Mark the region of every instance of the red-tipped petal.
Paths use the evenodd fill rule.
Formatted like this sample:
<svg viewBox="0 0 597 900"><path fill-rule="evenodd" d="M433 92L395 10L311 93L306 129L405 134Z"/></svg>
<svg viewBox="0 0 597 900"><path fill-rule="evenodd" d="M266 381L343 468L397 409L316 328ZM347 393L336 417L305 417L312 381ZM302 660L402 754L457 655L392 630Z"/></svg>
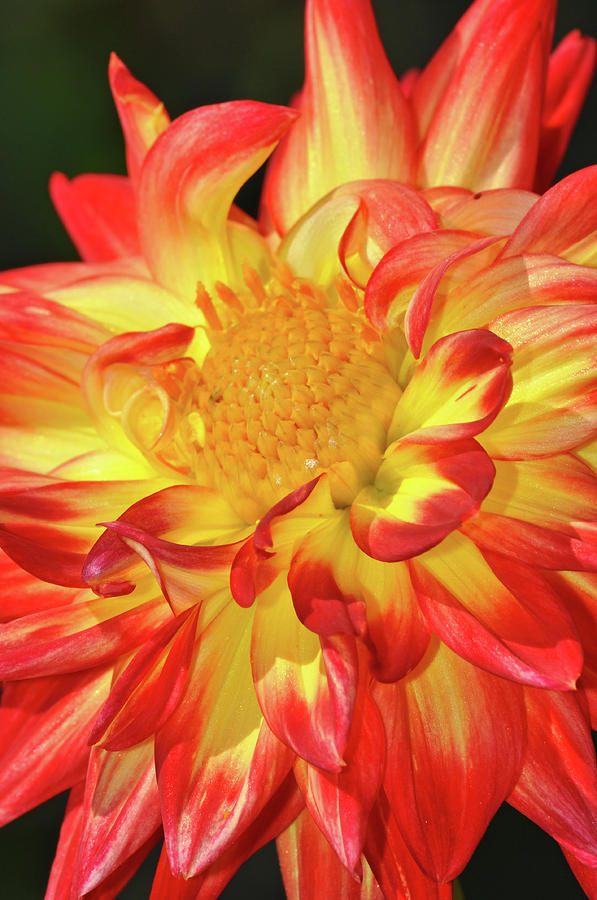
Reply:
<svg viewBox="0 0 597 900"><path fill-rule="evenodd" d="M251 654L255 689L263 712L272 730L304 759L324 769L337 772L341 767L353 713L357 675L357 659L354 638L346 635L322 638L309 631L297 618L288 589L280 579L261 595L255 609L255 621Z"/></svg>
<svg viewBox="0 0 597 900"><path fill-rule="evenodd" d="M144 254L157 281L190 299L194 300L198 279L210 289L217 280L227 283L238 278L237 263L232 257L226 230L226 223L233 198L241 186L265 160L297 114L290 109L247 101L238 101L200 108L182 115L155 141L144 162L139 189L139 227Z"/></svg>
<svg viewBox="0 0 597 900"><path fill-rule="evenodd" d="M306 81L297 103L301 116L272 159L268 172L264 198L267 212L282 235L319 199L341 184L360 179L386 178L412 184L416 145L412 115L383 50L369 0L309 0L306 9Z"/></svg>
<svg viewBox="0 0 597 900"><path fill-rule="evenodd" d="M528 742L521 775L514 790L508 799L510 803L538 824L584 863L597 866L597 767L589 726L575 694L525 689L528 724Z"/></svg>
<svg viewBox="0 0 597 900"><path fill-rule="evenodd" d="M498 675L526 684L564 690L573 688L582 668L582 651L574 623L553 589L535 570L510 557L487 554L485 559L474 544L461 535L454 532L421 560L411 562L415 586L423 612L430 626L450 648L472 663Z"/></svg>
<svg viewBox="0 0 597 900"><path fill-rule="evenodd" d="M278 854L288 900L311 900L316 897L322 900L383 900L383 895L368 866L364 865L361 883L344 867L315 823L309 812L305 810L280 836L277 841Z"/></svg>
<svg viewBox="0 0 597 900"><path fill-rule="evenodd" d="M135 198L129 180L121 176L87 174L78 176L70 181L60 173L55 173L50 180L50 195L60 217L83 260L93 263L137 255L141 253L137 231Z"/></svg>
<svg viewBox="0 0 597 900"><path fill-rule="evenodd" d="M143 161L148 151L156 139L170 125L170 120L162 102L144 85L132 76L128 69L115 53L111 53L109 68L110 85L125 138L127 165L129 175L134 186L138 184Z"/></svg>
<svg viewBox="0 0 597 900"><path fill-rule="evenodd" d="M300 758L295 762L295 774L307 806L315 821L348 870L360 875L360 860L366 836L368 819L383 778L385 759L385 734L379 712L365 685L361 685L357 698L349 742L345 754L346 766L338 773L325 772L310 765Z"/></svg>
<svg viewBox="0 0 597 900"><path fill-rule="evenodd" d="M431 878L444 881L455 877L467 862L494 813L510 792L519 774L525 745L526 729L522 688L490 675L465 661L435 640L423 661L411 675L394 685L376 685L374 692L385 726L389 746L402 749L388 755L384 785L392 809L406 842L420 865Z"/></svg>
<svg viewBox="0 0 597 900"><path fill-rule="evenodd" d="M364 552L378 560L394 562L412 558L433 547L478 510L481 502L491 488L494 474L493 464L485 452L476 441L469 439L427 444L396 441L387 452L373 485L363 488L352 503L350 514L350 524L354 540Z"/></svg>
<svg viewBox="0 0 597 900"><path fill-rule="evenodd" d="M33 679L4 685L0 713L0 762L1 766L0 787L0 821L4 824L58 793L70 787L85 776L89 751L87 743L92 722L109 689L111 672L104 670L92 671L59 677Z"/></svg>
<svg viewBox="0 0 597 900"><path fill-rule="evenodd" d="M593 39L581 36L580 32L576 30L564 37L552 54L549 63L541 127L540 144L535 185L539 192L545 191L549 186L563 156L593 77L597 55L597 44Z"/></svg>

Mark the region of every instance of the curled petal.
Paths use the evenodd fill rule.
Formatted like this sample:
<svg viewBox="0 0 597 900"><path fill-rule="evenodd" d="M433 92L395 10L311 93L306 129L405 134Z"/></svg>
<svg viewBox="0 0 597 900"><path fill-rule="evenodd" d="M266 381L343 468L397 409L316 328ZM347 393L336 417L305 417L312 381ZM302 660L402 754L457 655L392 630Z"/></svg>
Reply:
<svg viewBox="0 0 597 900"><path fill-rule="evenodd" d="M317 201L339 185L358 179L385 178L408 183L412 181L416 146L412 115L383 50L369 0L309 0L306 7L306 81L297 103L301 116L272 159L268 173L264 196L267 211L279 233L283 234Z"/></svg>
<svg viewBox="0 0 597 900"><path fill-rule="evenodd" d="M579 265L594 265L597 254L597 212L593 199L597 190L597 164L569 175L545 193L529 211L507 242L501 254L504 259L524 253L552 253Z"/></svg>
<svg viewBox="0 0 597 900"><path fill-rule="evenodd" d="M111 53L109 68L110 85L124 134L126 148L127 168L133 185L137 187L143 161L148 151L156 139L171 123L164 106L148 88L132 76L128 69L115 53Z"/></svg>
<svg viewBox="0 0 597 900"><path fill-rule="evenodd" d="M87 174L78 176L70 181L60 173L55 173L50 180L50 194L55 207L83 260L93 263L139 255L141 251L137 231L135 199L130 182L123 176Z"/></svg>
<svg viewBox="0 0 597 900"><path fill-rule="evenodd" d="M243 260L233 260L227 234L226 223L233 198L241 186L265 160L297 114L289 109L247 101L238 101L200 108L180 116L155 142L144 161L139 188L139 228L144 254L157 281L189 299L194 300L198 279L209 289L218 281L235 283L241 278L237 268Z"/></svg>
<svg viewBox="0 0 597 900"><path fill-rule="evenodd" d="M415 371L397 404L387 439L432 443L436 441L470 438L485 430L496 417L508 400L512 389L512 378L509 371L512 360L512 348L508 342L490 331L477 329L448 335L435 343Z"/></svg>
<svg viewBox="0 0 597 900"><path fill-rule="evenodd" d="M305 627L296 616L288 589L280 578L260 596L255 608L255 621L251 651L253 677L260 706L273 732L307 761L332 773L341 769L354 707L358 668L354 638L346 635L319 638Z"/></svg>
<svg viewBox="0 0 597 900"><path fill-rule="evenodd" d="M597 866L597 768L592 740L586 718L574 693L558 693L527 688L525 692L528 723L528 742L521 775L508 801L550 834L583 863L590 866Z"/></svg>
<svg viewBox="0 0 597 900"><path fill-rule="evenodd" d="M481 502L491 488L494 472L493 464L483 449L473 439L428 444L398 441L391 445L379 469L374 485L361 490L351 506L350 523L354 539L360 548L375 559L394 562L411 558L433 547L478 510Z"/></svg>
<svg viewBox="0 0 597 900"><path fill-rule="evenodd" d="M382 716L389 745L403 750L389 754L384 781L384 789L405 840L418 863L430 878L445 882L456 876L467 862L494 813L511 791L519 775L526 741L526 724L522 688L485 672L462 659L435 639L421 663L408 677L393 685L375 685L374 695ZM507 761L501 751L506 742L509 748Z"/></svg>

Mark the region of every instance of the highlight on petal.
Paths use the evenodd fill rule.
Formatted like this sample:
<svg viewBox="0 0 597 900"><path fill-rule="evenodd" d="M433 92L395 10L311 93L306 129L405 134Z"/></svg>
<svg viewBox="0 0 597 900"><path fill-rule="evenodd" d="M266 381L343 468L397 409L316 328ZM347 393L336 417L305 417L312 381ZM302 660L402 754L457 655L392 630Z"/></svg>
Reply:
<svg viewBox="0 0 597 900"><path fill-rule="evenodd" d="M233 284L241 280L240 266L243 260L234 260L227 230L227 219L234 196L242 185L262 164L297 114L286 108L247 101L236 101L201 108L182 115L155 141L144 162L139 188L139 229L144 254L157 281L191 301L195 298L197 282L202 281L209 291L217 280ZM267 256L265 244L261 255Z"/></svg>
<svg viewBox="0 0 597 900"><path fill-rule="evenodd" d="M128 69L115 53L111 53L109 67L110 85L125 138L127 167L133 187L137 188L143 161L148 151L156 139L170 125L170 119L161 101L144 85L132 76Z"/></svg>
<svg viewBox="0 0 597 900"><path fill-rule="evenodd" d="M273 157L268 170L264 196L264 205L278 232L283 235L314 204L340 184L357 180L382 178L411 183L414 172L416 140L412 114L384 53L369 0L308 0L305 14L306 72L305 84L296 102L300 117Z"/></svg>
<svg viewBox="0 0 597 900"><path fill-rule="evenodd" d="M500 3L489 3L485 0L472 7L418 79L413 92L413 102L418 114L420 132L424 139L420 154L418 181L424 185L455 184L477 191L490 188L509 187L532 189L539 144L541 109L547 56L555 11L555 2L510 0Z"/></svg>
<svg viewBox="0 0 597 900"><path fill-rule="evenodd" d="M494 813L509 794L519 775L526 743L526 722L522 688L505 679L496 678L464 660L435 639L418 667L406 678L393 685L375 685L374 692L390 745L403 751L388 754L384 788L409 849L428 876L439 881L448 881L458 874L467 862ZM506 759L502 751L505 743L510 750ZM485 802L479 803L481 792Z"/></svg>
<svg viewBox="0 0 597 900"><path fill-rule="evenodd" d="M70 181L60 173L54 173L50 181L50 194L57 211L82 258L90 263L137 255L141 253L137 231L135 198L129 180L121 176L81 174Z"/></svg>
<svg viewBox="0 0 597 900"><path fill-rule="evenodd" d="M351 507L350 522L353 537L360 548L375 559L390 562L409 559L435 546L476 512L491 487L494 471L493 463L475 440L466 439L435 443L397 441L389 447L373 485L363 488L356 497Z"/></svg>

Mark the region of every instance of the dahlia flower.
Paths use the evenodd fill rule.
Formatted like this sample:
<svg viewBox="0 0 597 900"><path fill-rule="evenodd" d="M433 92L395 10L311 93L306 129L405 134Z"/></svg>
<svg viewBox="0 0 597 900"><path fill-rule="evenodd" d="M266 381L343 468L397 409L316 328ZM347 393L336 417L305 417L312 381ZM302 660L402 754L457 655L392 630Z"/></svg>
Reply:
<svg viewBox="0 0 597 900"><path fill-rule="evenodd" d="M67 788L71 793L45 898L113 898L163 835L151 900L216 898L244 859L275 837L288 898L445 899L500 804L506 800L557 839L588 896L597 898L597 768L589 728L597 722L597 367L597 166L573 174L542 194L558 166L593 71L596 44L574 32L550 54L555 4L552 0L477 0L423 71L396 80L384 55L368 0L306 0L306 82L291 109L246 101L202 107L171 122L162 104L113 56L109 79L126 141L128 176L52 176L51 196L84 261L27 268L2 274L1 615L0 811L5 822ZM258 224L232 204L237 190L271 153Z"/></svg>

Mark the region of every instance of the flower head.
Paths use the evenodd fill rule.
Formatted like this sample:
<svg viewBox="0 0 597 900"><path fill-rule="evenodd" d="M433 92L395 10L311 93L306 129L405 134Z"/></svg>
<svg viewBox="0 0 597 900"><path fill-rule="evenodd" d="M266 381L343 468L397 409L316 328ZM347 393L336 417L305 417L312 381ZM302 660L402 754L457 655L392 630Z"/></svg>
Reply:
<svg viewBox="0 0 597 900"><path fill-rule="evenodd" d="M72 792L46 897L114 896L162 833L165 843L151 898L215 898L245 858L276 836L289 897L314 898L324 872L330 896L446 898L497 808L506 799L557 838L589 896L597 896L597 769L589 731L596 718L597 640L596 443L597 166L574 174L539 196L558 164L592 73L596 45L574 32L549 56L555 3L477 0L428 66L398 82L385 59L367 0L308 0L307 77L294 109L243 101L195 109L171 123L161 103L113 56L109 78L125 136L129 176L53 176L51 195L85 262L4 272L0 326L3 337L1 543L5 592L0 633L2 817L6 821L66 787ZM232 204L238 189L271 153L259 225Z"/></svg>

